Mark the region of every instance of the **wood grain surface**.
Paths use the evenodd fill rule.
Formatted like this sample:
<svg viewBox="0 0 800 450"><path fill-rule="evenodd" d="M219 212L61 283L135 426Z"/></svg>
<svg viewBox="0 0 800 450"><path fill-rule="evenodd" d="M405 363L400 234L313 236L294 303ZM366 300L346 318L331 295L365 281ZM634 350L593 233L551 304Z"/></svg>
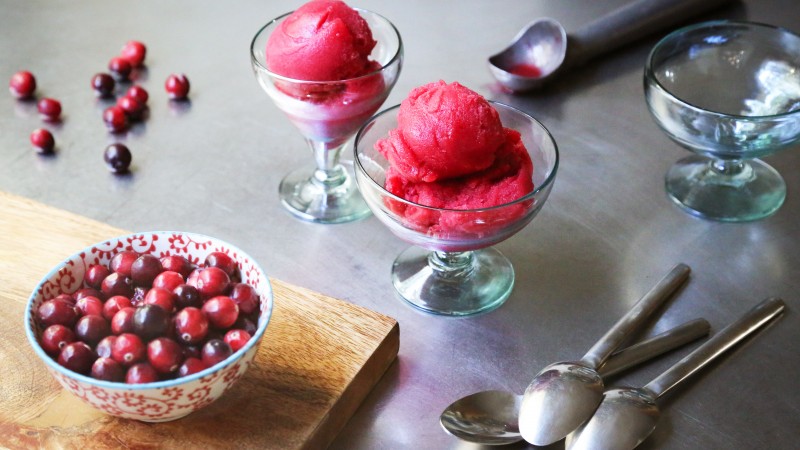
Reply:
<svg viewBox="0 0 800 450"><path fill-rule="evenodd" d="M153 424L115 418L99 412L62 389L30 348L24 333L23 316L28 296L42 277L63 258L86 246L128 232L23 198L0 192L0 448L18 449L39 448L128 448L132 449L195 448L317 449L327 447L396 357L399 346L399 327L395 320L372 311L273 279L275 305L272 318L251 368L236 386L215 403L184 418L172 422Z"/></svg>

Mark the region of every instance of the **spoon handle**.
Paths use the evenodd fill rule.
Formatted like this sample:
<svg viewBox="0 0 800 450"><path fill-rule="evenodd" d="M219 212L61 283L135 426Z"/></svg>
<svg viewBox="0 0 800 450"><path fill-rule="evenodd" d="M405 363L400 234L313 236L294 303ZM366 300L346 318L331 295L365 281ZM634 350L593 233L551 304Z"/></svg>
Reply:
<svg viewBox="0 0 800 450"><path fill-rule="evenodd" d="M655 398L660 397L687 378L704 367L713 360L751 334L761 328L785 309L785 303L780 298L768 298L757 305L735 322L729 325L659 376L646 385L644 389L651 392Z"/></svg>
<svg viewBox="0 0 800 450"><path fill-rule="evenodd" d="M627 312L586 354L581 361L590 367L599 368L609 357L625 340L630 334L636 332L645 324L647 320L688 278L690 271L690 267L680 262Z"/></svg>
<svg viewBox="0 0 800 450"><path fill-rule="evenodd" d="M637 0L599 18L568 36L568 50L562 67L576 67L595 57L652 34L713 9L730 0Z"/></svg>
<svg viewBox="0 0 800 450"><path fill-rule="evenodd" d="M612 376L681 346L694 341L708 334L711 326L706 319L695 319L652 337L632 345L613 354L606 363L597 370L603 378Z"/></svg>

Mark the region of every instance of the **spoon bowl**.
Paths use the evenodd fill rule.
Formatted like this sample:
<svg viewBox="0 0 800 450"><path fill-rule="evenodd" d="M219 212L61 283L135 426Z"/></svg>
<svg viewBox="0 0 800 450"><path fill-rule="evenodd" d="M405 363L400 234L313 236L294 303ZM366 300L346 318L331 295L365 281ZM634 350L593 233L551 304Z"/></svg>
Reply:
<svg viewBox="0 0 800 450"><path fill-rule="evenodd" d="M518 34L507 48L489 58L489 68L495 78L504 86L513 91L522 91L535 88L544 83L560 66L565 58L567 47L567 31L558 21L548 18L533 20L522 30Z"/></svg>

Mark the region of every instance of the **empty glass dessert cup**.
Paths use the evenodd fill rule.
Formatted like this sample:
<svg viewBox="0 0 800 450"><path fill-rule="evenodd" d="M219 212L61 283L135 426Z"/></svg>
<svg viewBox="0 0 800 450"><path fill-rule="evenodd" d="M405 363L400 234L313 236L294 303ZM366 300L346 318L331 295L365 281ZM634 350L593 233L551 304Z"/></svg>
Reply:
<svg viewBox="0 0 800 450"><path fill-rule="evenodd" d="M403 58L403 48L400 36L393 24L383 17L370 11L355 9L367 22L377 43L369 57L380 64L380 69L356 78L332 81L306 81L283 77L267 69L266 48L269 37L289 13L272 20L259 30L252 41L250 50L252 67L259 83L279 109L283 111L306 140L313 153L315 166L295 170L284 177L279 186L280 199L284 207L300 219L318 223L339 223L359 220L371 212L361 197L353 180L352 161L340 160L341 151L362 124L377 111L389 94L399 75Z"/></svg>
<svg viewBox="0 0 800 450"><path fill-rule="evenodd" d="M398 105L382 112L366 123L356 135L355 146L356 180L363 196L377 218L395 235L414 246L401 253L393 263L391 277L394 287L403 299L421 310L441 315L462 316L493 310L503 304L510 294L514 283L514 270L510 261L492 246L512 236L526 226L542 208L553 186L559 161L556 143L546 128L526 113L501 103L490 102L497 111L504 126L518 131L533 163L533 191L515 201L484 209L460 210L433 208L414 203L392 194L384 188L389 161L375 148L375 143L397 127Z"/></svg>
<svg viewBox="0 0 800 450"><path fill-rule="evenodd" d="M644 84L646 102L656 122L672 140L696 154L676 162L666 174L665 185L669 197L691 214L710 219L734 222L755 220L768 216L778 210L786 197L786 185L779 173L759 158L797 144L800 140L800 36L781 28L753 23L715 21L688 26L670 34L657 43L646 61Z"/></svg>

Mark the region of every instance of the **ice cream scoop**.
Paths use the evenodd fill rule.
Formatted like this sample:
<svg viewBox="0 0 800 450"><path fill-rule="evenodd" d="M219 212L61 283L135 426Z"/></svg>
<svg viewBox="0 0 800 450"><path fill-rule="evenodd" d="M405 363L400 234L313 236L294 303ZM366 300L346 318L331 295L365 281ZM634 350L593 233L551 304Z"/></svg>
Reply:
<svg viewBox="0 0 800 450"><path fill-rule="evenodd" d="M558 74L577 67L596 57L639 39L716 8L729 0L637 0L599 18L573 33L568 34L563 26L555 20L548 18L534 20L521 31L507 48L488 59L490 71L500 84L513 92L523 92L538 88Z"/></svg>

